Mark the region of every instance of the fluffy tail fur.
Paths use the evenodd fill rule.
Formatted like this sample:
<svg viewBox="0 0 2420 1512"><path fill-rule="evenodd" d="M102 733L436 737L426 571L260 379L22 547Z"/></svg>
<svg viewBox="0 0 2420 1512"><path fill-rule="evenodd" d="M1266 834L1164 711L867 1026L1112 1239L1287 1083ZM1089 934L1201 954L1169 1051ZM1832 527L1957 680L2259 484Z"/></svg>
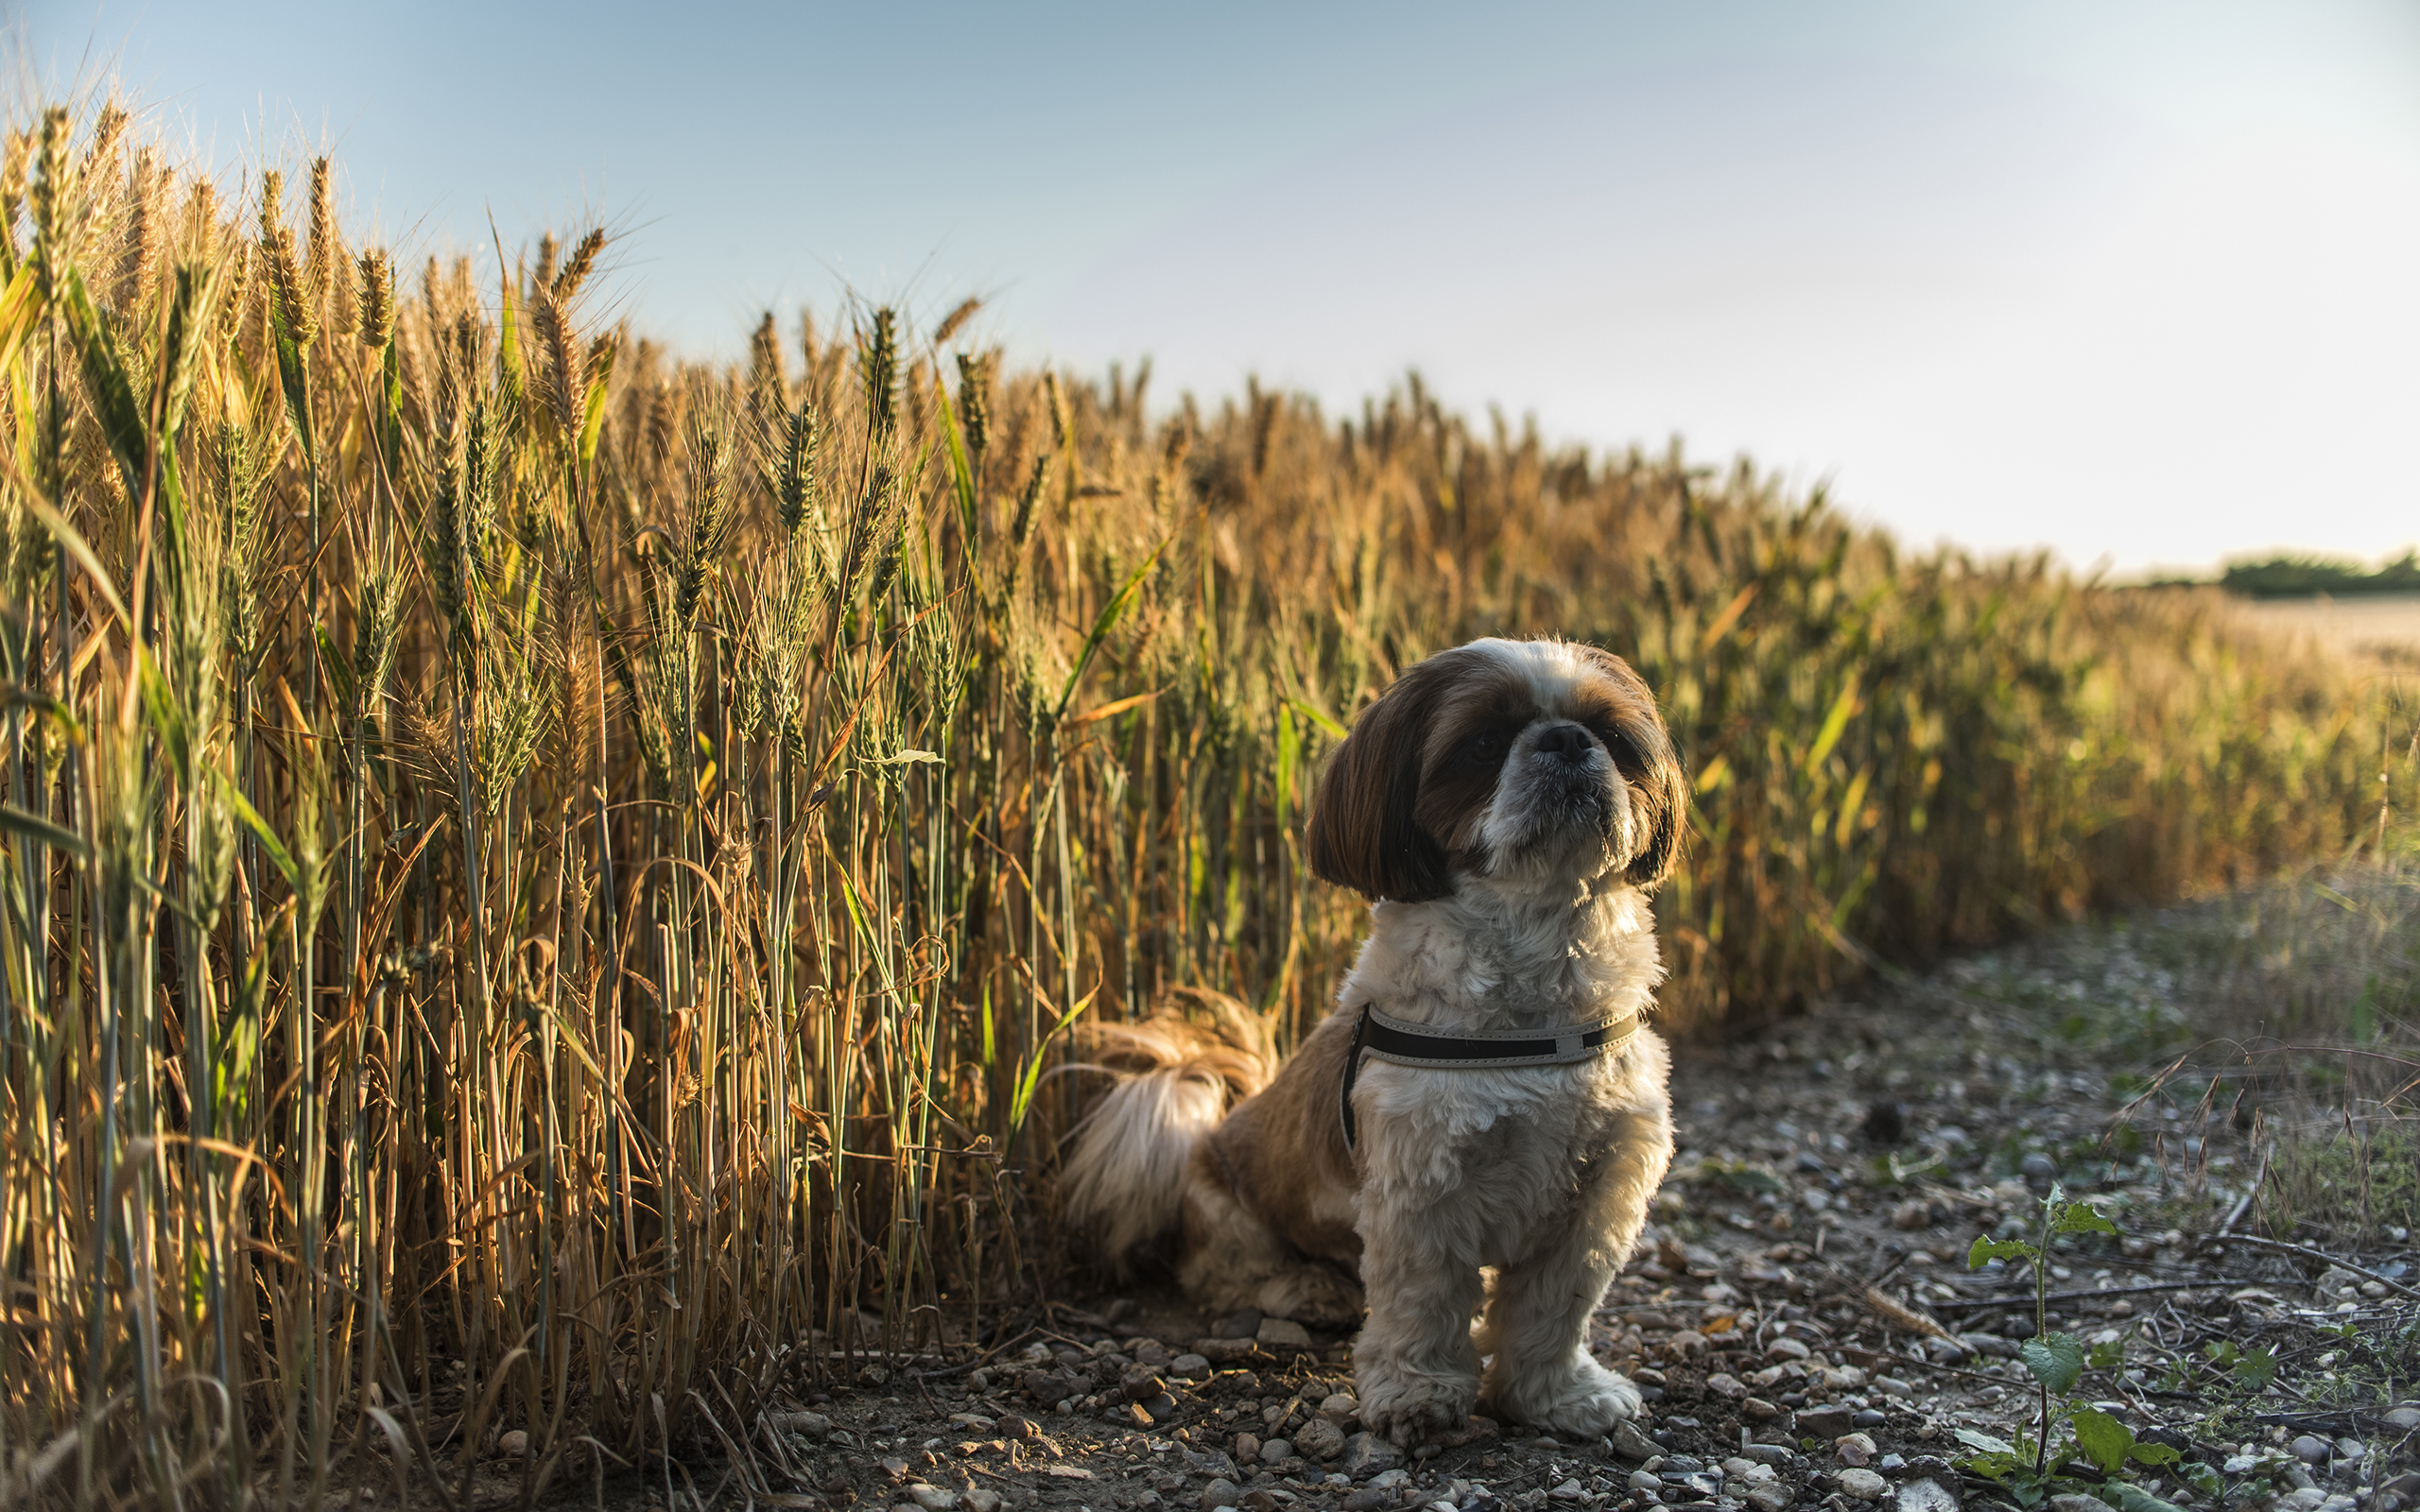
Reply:
<svg viewBox="0 0 2420 1512"><path fill-rule="evenodd" d="M1150 1018L1134 1024L1096 1024L1085 1036L1092 1059L1076 1069L1109 1072L1116 1081L1078 1125L1063 1174L1063 1192L1067 1218L1092 1234L1105 1258L1122 1274L1136 1249L1175 1229L1180 1223L1184 1168L1197 1142L1219 1124L1231 1105L1262 1090L1277 1068L1265 1022L1232 997L1198 988L1180 988Z"/></svg>

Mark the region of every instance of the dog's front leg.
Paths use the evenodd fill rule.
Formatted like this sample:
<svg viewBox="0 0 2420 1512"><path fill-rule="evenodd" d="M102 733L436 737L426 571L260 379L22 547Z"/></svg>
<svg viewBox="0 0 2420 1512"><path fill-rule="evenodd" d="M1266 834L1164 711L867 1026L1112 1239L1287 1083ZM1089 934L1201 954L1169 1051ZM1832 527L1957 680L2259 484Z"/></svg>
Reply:
<svg viewBox="0 0 2420 1512"><path fill-rule="evenodd" d="M1478 1393L1479 1356L1471 1337L1471 1322L1483 1294L1477 1236L1466 1215L1454 1211L1452 1195L1412 1181L1364 1187L1357 1199L1364 1249L1360 1267L1370 1314L1353 1351L1361 1419L1368 1428L1406 1446L1458 1426L1468 1417Z"/></svg>
<svg viewBox="0 0 2420 1512"><path fill-rule="evenodd" d="M1593 1437L1635 1415L1642 1400L1632 1382L1596 1363L1586 1349L1590 1315L1636 1243L1648 1207L1669 1158L1669 1118L1634 1115L1583 1187L1571 1223L1547 1228L1539 1250L1497 1273L1478 1345L1491 1353L1484 1396L1492 1413L1555 1433Z"/></svg>

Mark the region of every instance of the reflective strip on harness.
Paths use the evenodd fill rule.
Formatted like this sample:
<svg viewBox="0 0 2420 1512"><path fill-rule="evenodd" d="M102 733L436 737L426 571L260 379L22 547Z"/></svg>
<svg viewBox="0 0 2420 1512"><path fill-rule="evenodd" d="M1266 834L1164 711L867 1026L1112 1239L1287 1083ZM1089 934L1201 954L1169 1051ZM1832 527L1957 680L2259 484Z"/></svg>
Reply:
<svg viewBox="0 0 2420 1512"><path fill-rule="evenodd" d="M1479 1030L1443 1034L1428 1027L1394 1019L1367 1005L1358 1017L1340 1087L1340 1120L1348 1150L1356 1147L1357 1128L1351 1098L1363 1055L1397 1064L1436 1069L1489 1069L1547 1066L1578 1062L1625 1049L1639 1027L1635 1013L1615 1016L1590 1023L1560 1025L1539 1030Z"/></svg>

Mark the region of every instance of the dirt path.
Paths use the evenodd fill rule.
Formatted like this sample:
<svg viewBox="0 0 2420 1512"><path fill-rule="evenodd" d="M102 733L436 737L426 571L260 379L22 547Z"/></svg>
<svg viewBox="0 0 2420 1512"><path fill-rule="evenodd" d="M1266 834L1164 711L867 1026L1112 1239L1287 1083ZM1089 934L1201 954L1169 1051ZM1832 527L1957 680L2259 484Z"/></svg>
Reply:
<svg viewBox="0 0 2420 1512"><path fill-rule="evenodd" d="M671 1498L806 1507L999 1508L1533 1509L1924 1512L2094 1491L2084 1460L2058 1486L2028 1481L2044 1398L2020 1353L2036 1331L2033 1271L2020 1260L1967 1266L1977 1238L2033 1235L2054 1184L2107 1217L2117 1232L2061 1236L2041 1280L2048 1330L2075 1337L2090 1362L2059 1407L2054 1439L2074 1439L2072 1409L2106 1417L2152 1460L2062 1512L2275 1503L2289 1512L2402 1512L2419 1504L2420 1294L2408 1227L2384 1221L2325 1256L2244 1236L2271 1144L2227 1079L2144 1081L2204 931L2239 929L2204 909L2071 932L1894 986L1731 1044L1684 1047L1674 1074L1682 1148L1644 1247L1599 1312L1593 1349L1647 1388L1644 1419L1609 1439L1570 1444L1492 1423L1408 1457L1358 1429L1347 1339L1253 1315L1215 1320L1159 1292L1050 1309L993 1348L870 1367L836 1398L820 1392L767 1424L752 1466L671 1481Z"/></svg>

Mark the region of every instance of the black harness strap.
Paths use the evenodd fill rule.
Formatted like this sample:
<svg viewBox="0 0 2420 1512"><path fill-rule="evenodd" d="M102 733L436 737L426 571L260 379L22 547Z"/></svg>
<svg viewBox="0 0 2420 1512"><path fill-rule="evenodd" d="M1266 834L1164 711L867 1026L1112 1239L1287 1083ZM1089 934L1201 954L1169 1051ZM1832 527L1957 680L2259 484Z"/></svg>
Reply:
<svg viewBox="0 0 2420 1512"><path fill-rule="evenodd" d="M1449 1035L1394 1019L1368 1005L1359 1012L1340 1085L1340 1118L1348 1151L1356 1147L1357 1129L1351 1098L1365 1054L1397 1064L1438 1069L1480 1069L1531 1067L1575 1063L1625 1048L1637 1030L1635 1014L1539 1030L1469 1031Z"/></svg>

